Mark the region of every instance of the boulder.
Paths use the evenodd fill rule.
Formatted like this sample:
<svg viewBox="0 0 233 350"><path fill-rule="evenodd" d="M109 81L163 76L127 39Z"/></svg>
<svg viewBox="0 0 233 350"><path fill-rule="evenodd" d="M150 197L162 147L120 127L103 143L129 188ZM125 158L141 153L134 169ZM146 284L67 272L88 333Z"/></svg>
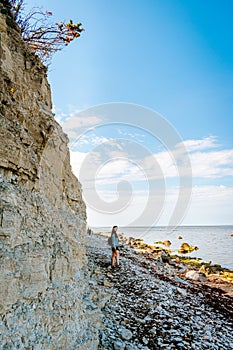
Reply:
<svg viewBox="0 0 233 350"><path fill-rule="evenodd" d="M182 243L178 251L179 254L184 254L189 253L195 250L196 250L200 249L196 246L191 246L187 243L186 242Z"/></svg>
<svg viewBox="0 0 233 350"><path fill-rule="evenodd" d="M170 262L170 258L168 254L167 254L164 250L160 252L159 255L159 261L163 263L168 263Z"/></svg>
<svg viewBox="0 0 233 350"><path fill-rule="evenodd" d="M172 243L168 240L165 240L163 243L163 245L167 246L168 248L171 244Z"/></svg>
<svg viewBox="0 0 233 350"><path fill-rule="evenodd" d="M185 277L188 279L196 281L200 281L203 282L207 280L207 278L204 273L194 270L189 270L188 272L187 270Z"/></svg>

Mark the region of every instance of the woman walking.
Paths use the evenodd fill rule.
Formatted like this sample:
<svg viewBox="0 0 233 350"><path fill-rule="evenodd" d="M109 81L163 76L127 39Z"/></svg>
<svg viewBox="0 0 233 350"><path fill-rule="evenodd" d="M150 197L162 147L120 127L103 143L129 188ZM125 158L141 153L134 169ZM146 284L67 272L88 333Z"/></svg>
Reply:
<svg viewBox="0 0 233 350"><path fill-rule="evenodd" d="M116 266L119 267L120 267L119 262L119 239L117 234L118 226L113 226L111 236L111 242L112 252L111 263L111 267L114 268L115 266L115 259L116 261Z"/></svg>

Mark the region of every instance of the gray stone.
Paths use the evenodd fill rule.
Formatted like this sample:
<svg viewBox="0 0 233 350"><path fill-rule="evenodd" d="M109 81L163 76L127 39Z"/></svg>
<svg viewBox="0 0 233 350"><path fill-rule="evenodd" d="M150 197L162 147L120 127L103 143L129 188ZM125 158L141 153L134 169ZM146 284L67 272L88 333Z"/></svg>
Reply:
<svg viewBox="0 0 233 350"><path fill-rule="evenodd" d="M132 344L126 344L125 349L128 350L137 350L138 348L138 347Z"/></svg>
<svg viewBox="0 0 233 350"><path fill-rule="evenodd" d="M189 270L188 272L187 270L185 277L188 279L196 281L206 281L207 279L205 275L201 272L194 270Z"/></svg>
<svg viewBox="0 0 233 350"><path fill-rule="evenodd" d="M115 341L113 344L114 350L124 350L125 348L125 343L119 340Z"/></svg>
<svg viewBox="0 0 233 350"><path fill-rule="evenodd" d="M187 296L187 292L186 289L177 287L176 289L178 293L179 293L183 296L185 296L183 297Z"/></svg>
<svg viewBox="0 0 233 350"><path fill-rule="evenodd" d="M133 334L132 333L130 330L124 328L120 330L120 332L122 339L127 340L133 339L132 338Z"/></svg>

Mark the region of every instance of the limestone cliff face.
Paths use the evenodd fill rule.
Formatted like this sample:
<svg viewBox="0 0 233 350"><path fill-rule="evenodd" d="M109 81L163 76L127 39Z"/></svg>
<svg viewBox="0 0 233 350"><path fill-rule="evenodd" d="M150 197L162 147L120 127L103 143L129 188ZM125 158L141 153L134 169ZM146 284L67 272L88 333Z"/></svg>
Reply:
<svg viewBox="0 0 233 350"><path fill-rule="evenodd" d="M85 279L85 251L84 244L86 228L86 209L82 198L80 185L71 170L67 145L68 141L60 126L54 119L51 110L51 98L50 89L46 76L46 69L21 39L20 33L10 17L0 14L0 128L1 132L0 153L0 324L0 348L8 349L95 349L97 344L93 331L92 319L87 317L84 301L84 294L88 288L88 283Z"/></svg>

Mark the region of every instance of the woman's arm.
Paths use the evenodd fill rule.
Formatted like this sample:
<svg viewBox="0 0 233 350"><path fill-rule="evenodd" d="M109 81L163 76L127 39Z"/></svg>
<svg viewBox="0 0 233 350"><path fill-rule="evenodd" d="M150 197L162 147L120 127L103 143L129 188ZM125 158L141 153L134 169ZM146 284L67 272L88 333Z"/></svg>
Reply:
<svg viewBox="0 0 233 350"><path fill-rule="evenodd" d="M114 234L113 233L111 239L112 237L112 248L116 248L116 238Z"/></svg>

